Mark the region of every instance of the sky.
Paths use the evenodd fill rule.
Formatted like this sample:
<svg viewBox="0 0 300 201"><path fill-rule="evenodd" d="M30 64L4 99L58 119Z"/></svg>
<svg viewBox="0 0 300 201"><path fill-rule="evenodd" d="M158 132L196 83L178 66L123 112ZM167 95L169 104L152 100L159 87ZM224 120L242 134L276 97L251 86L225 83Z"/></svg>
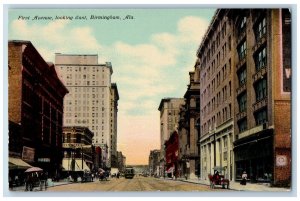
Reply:
<svg viewBox="0 0 300 201"><path fill-rule="evenodd" d="M160 142L159 113L158 109L161 99L167 97L183 97L189 83L189 71L193 71L196 58L196 52L206 31L216 9L198 8L184 8L120 9L16 9L8 9L8 40L29 40L45 60L54 62L55 53L74 54L98 54L99 63L111 62L113 69L112 82L116 82L120 98L118 114L118 130L117 149L125 155L127 164L147 164L149 155L151 150L160 148ZM91 15L100 16L119 17L119 19L91 19ZM50 17L50 19L36 19L36 17ZM84 19L76 19L77 16Z"/></svg>

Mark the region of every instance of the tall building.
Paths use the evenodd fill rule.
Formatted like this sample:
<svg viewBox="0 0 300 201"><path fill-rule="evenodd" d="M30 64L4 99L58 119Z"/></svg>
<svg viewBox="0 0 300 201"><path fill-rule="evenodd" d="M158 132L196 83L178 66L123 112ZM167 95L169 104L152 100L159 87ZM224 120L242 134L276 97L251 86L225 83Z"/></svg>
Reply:
<svg viewBox="0 0 300 201"><path fill-rule="evenodd" d="M64 126L80 126L87 127L94 133L93 144L96 147L101 147L102 150L107 147L107 156L105 164L106 167L111 167L111 155L116 152L114 145L112 145L112 132L117 131L112 126L111 121L116 120L116 116L112 114L115 108L112 108L111 99L112 101L111 94L112 87L111 80L111 76L113 72L111 63L107 62L106 64L98 64L98 55L78 55L55 53L55 59L56 67L58 74L65 84L70 92L66 97L64 101L65 112L64 117Z"/></svg>
<svg viewBox="0 0 300 201"><path fill-rule="evenodd" d="M178 129L179 114L180 106L186 102L183 98L165 98L161 100L158 110L160 111L160 133L161 153L161 157L160 162L161 160L160 171L160 176L164 175L166 161L165 160L165 143L170 137L172 133Z"/></svg>
<svg viewBox="0 0 300 201"><path fill-rule="evenodd" d="M111 126L110 124L111 146L111 154L112 162L111 166L114 167L118 167L117 147L117 122L118 104L119 96L117 87L116 83L112 83L111 86L111 96L110 94L111 100L111 106L110 113L111 111L110 118L111 118L110 122Z"/></svg>
<svg viewBox="0 0 300 201"><path fill-rule="evenodd" d="M233 106L233 75L234 56L235 54L232 42L234 36L232 32L232 23L226 15L226 10L217 10L207 31L201 43L197 53L198 59L198 67L200 71L199 77L200 79L200 131L201 135L200 139L201 155L200 168L202 173L202 177L207 179L208 175L214 173L214 168L218 165L223 171L219 174L223 174L228 179L233 180L234 165L233 152L234 125L233 114L234 109Z"/></svg>
<svg viewBox="0 0 300 201"><path fill-rule="evenodd" d="M247 171L250 181L255 182L269 182L274 185L290 185L291 179L291 123L290 119L291 79L291 15L289 9L219 9L216 13L208 30L198 50L198 56L200 60L201 96L201 116L205 116L201 121L201 146L207 144L208 148L201 149L201 156L204 162L214 164L208 161L214 159L213 154L218 162L218 154L222 166L226 165L227 169L233 167L233 175L235 180L239 180L243 171ZM220 140L221 145L217 143L218 138L228 133L227 137ZM225 159L227 159L227 163L222 163ZM231 179L231 172L228 173Z"/></svg>
<svg viewBox="0 0 300 201"><path fill-rule="evenodd" d="M55 177L61 169L62 159L62 144L63 104L64 97L68 93L67 89L57 76L53 63L47 63L33 45L30 41L11 40L8 44L8 98L9 102L8 106L9 126L9 156L15 158L13 164L10 168L18 168L22 164L22 160L33 166L41 167L44 171L48 172L49 176Z"/></svg>
<svg viewBox="0 0 300 201"><path fill-rule="evenodd" d="M195 70L189 73L190 77L190 82L188 86L187 90L184 96L185 100L185 104L180 108L180 113L178 133L179 137L179 169L178 167L179 176L186 176L189 178L195 178L200 176L200 149L199 145L200 135L200 81L199 76L198 59L195 65Z"/></svg>

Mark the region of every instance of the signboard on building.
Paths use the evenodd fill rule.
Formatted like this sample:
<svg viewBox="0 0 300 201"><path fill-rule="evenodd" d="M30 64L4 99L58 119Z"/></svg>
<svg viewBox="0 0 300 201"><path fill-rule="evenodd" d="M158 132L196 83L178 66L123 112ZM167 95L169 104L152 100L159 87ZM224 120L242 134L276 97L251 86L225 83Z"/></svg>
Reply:
<svg viewBox="0 0 300 201"><path fill-rule="evenodd" d="M22 160L30 162L34 162L35 149L33 148L28 147L24 146L23 145L22 156Z"/></svg>
<svg viewBox="0 0 300 201"><path fill-rule="evenodd" d="M65 148L81 148L82 146L82 144L80 143L62 143L62 147Z"/></svg>
<svg viewBox="0 0 300 201"><path fill-rule="evenodd" d="M287 156L283 155L277 155L276 158L276 166L286 166L287 164Z"/></svg>

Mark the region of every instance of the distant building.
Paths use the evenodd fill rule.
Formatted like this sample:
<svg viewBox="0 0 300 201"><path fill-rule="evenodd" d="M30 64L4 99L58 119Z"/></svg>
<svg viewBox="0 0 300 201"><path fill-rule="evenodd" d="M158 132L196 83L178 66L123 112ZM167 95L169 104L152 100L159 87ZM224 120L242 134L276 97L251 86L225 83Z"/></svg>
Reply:
<svg viewBox="0 0 300 201"><path fill-rule="evenodd" d="M63 141L62 145L64 153L63 164L64 171L83 171L85 170L90 171L94 169L94 148L92 145L92 139L94 135L87 127L74 126L70 126L68 127L63 127ZM74 160L73 164L72 160Z"/></svg>
<svg viewBox="0 0 300 201"><path fill-rule="evenodd" d="M291 88L291 12L287 9L218 9L200 46L197 54L199 58L201 97L201 109L200 113L201 119L201 168L209 173L213 165L219 165L225 168L225 173L231 179L240 180L243 171L247 172L249 179L253 182L269 182L273 185L280 185L289 186L291 182Z"/></svg>
<svg viewBox="0 0 300 201"><path fill-rule="evenodd" d="M118 167L117 148L117 122L118 124L117 120L118 106L119 96L117 87L116 83L112 83L111 86L111 96L110 94L111 99L111 103L110 109L111 107L111 112L110 119L111 117L110 126L111 144L111 159L112 157L111 163L111 167Z"/></svg>
<svg viewBox="0 0 300 201"><path fill-rule="evenodd" d="M160 172L160 176L163 176L165 171L166 158L165 151L165 143L170 137L172 133L178 129L179 113L179 109L181 105L185 103L185 100L182 98L165 98L161 100L158 110L160 111L160 139L161 147Z"/></svg>
<svg viewBox="0 0 300 201"><path fill-rule="evenodd" d="M37 166L43 169L51 176L56 176L61 171L62 157L63 159L62 148L63 100L68 91L57 75L53 63L47 63L33 45L30 41L25 41L13 40L8 42L8 99L9 103L8 107L9 125L9 153L10 157L17 158L21 163L21 159L33 166ZM20 166L18 163L13 166Z"/></svg>
<svg viewBox="0 0 300 201"><path fill-rule="evenodd" d="M152 176L158 176L159 174L160 158L160 150L152 150L150 151L149 160L149 175Z"/></svg>
<svg viewBox="0 0 300 201"><path fill-rule="evenodd" d="M165 143L165 155L166 160L165 169L168 176L172 178L175 177L177 178L179 175L179 163L178 159L179 153L179 139L177 131L174 131L170 136L170 137Z"/></svg>
<svg viewBox="0 0 300 201"><path fill-rule="evenodd" d="M117 166L120 172L124 172L125 171L126 163L126 157L122 154L123 153L119 151L118 150L117 155L118 166Z"/></svg>
<svg viewBox="0 0 300 201"><path fill-rule="evenodd" d="M112 157L116 155L116 135L117 137L116 123L117 117L116 117L118 94L116 86L111 83L111 76L113 72L110 61L105 64L98 64L98 55L81 55L63 54L57 53L55 56L56 67L58 74L67 87L70 92L66 97L64 101L65 113L63 118L64 120L64 126L80 126L87 127L94 133L93 144L96 148L101 146L105 149L107 145L107 157L105 163L105 167L111 167Z"/></svg>

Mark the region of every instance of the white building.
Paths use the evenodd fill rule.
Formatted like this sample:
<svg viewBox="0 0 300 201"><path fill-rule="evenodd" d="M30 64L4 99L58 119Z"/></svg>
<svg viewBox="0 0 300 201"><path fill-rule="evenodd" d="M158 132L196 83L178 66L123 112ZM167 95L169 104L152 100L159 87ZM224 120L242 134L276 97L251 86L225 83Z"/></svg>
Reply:
<svg viewBox="0 0 300 201"><path fill-rule="evenodd" d="M69 93L64 100L64 111L63 126L84 126L89 128L94 134L93 141L93 145L103 147L103 145L107 145L108 149L108 154L106 164L107 168L111 166L111 153L117 152L115 150L111 150L112 146L111 132L117 130L112 128L111 127L111 120L117 119L111 117L111 113L114 108L111 108L111 76L113 72L110 61L105 64L98 64L98 55L78 55L55 53L55 65L58 75L69 91Z"/></svg>

